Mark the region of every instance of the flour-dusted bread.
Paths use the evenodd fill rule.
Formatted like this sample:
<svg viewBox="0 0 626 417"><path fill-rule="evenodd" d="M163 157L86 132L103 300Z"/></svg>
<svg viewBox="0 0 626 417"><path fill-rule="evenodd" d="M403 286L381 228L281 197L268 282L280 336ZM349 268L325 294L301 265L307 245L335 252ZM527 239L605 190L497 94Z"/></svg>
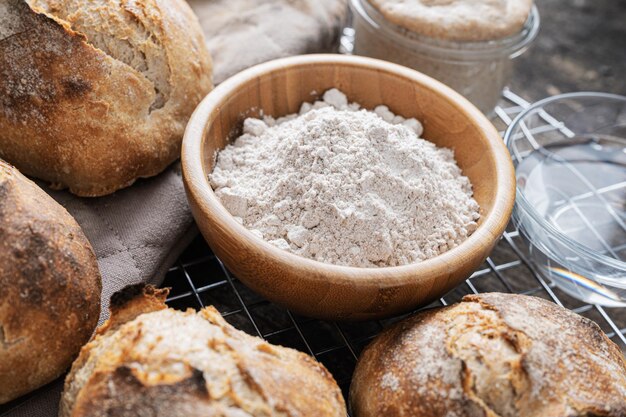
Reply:
<svg viewBox="0 0 626 417"><path fill-rule="evenodd" d="M626 361L616 345L612 343L595 323L548 301L528 296L493 293L466 296L460 304L420 313L388 329L364 350L352 380L350 400L355 417L621 417L626 416Z"/></svg>
<svg viewBox="0 0 626 417"><path fill-rule="evenodd" d="M211 62L198 21L184 0L1 0L0 5L0 157L17 166L22 172L48 181L59 187L69 187L70 191L81 196L106 195L131 184L138 178L156 175L178 158L185 125L195 107L211 88Z"/></svg>
<svg viewBox="0 0 626 417"><path fill-rule="evenodd" d="M59 376L70 366L83 344L87 342L96 326L99 317L101 284L97 261L90 245L79 226L66 210L14 168L0 160L0 405L51 381Z"/></svg>
<svg viewBox="0 0 626 417"><path fill-rule="evenodd" d="M168 309L163 303L168 291L134 285L115 294L111 300L111 317L98 331L90 343L85 346L67 378L61 404L60 417L131 417L140 416L163 417L253 417L288 416L345 417L346 411L341 392L329 372L312 358L298 351L273 345L234 329L211 307L198 312L191 310L184 312Z"/></svg>

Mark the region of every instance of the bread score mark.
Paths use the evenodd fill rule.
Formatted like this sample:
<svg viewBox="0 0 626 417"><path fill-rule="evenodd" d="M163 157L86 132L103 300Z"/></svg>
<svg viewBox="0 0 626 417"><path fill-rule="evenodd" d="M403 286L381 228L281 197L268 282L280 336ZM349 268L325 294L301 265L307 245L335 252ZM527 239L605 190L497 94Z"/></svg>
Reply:
<svg viewBox="0 0 626 417"><path fill-rule="evenodd" d="M127 0L120 1L119 13L103 16L97 4L86 4L73 0L68 0L61 3L50 0L24 0L35 13L44 15L63 27L70 33L79 35L87 45L128 67L150 82L154 91L154 97L147 113L163 108L169 100L171 89L171 70L168 54L160 39L163 33L161 12L156 1L145 4L141 7ZM157 22L152 22L148 15Z"/></svg>

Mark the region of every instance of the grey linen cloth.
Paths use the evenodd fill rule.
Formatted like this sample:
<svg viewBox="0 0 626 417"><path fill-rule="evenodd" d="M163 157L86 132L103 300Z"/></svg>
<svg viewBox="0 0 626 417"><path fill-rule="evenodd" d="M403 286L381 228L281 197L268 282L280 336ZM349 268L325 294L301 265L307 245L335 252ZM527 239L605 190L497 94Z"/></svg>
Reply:
<svg viewBox="0 0 626 417"><path fill-rule="evenodd" d="M44 188L49 194L69 211L77 221L94 248L103 280L101 322L108 317L108 304L112 294L128 285L144 282L156 285L160 284L166 272L197 233L190 211L183 186L180 163L177 162L163 173L153 178L139 180L132 186L105 197L88 199L76 197L64 191L54 191Z"/></svg>
<svg viewBox="0 0 626 417"><path fill-rule="evenodd" d="M53 191L40 182L40 186L67 209L75 217L93 246L97 257L103 281L101 322L108 316L108 304L111 294L128 285L143 282L159 285L167 271L197 233L184 192L179 162L154 178L138 180L133 186L108 196L93 199L76 197L65 191ZM347 15L347 0L270 0L261 3L253 0L188 0L199 17L208 40L207 45L214 58L214 78L217 83L249 66L272 59L301 53L322 52L335 52L337 38ZM0 417L57 417L62 385L61 379L11 403L0 407Z"/></svg>
<svg viewBox="0 0 626 417"><path fill-rule="evenodd" d="M214 79L217 84L231 75L251 66L268 60L292 55L330 51L336 47L336 41L347 15L347 0L187 0L198 17L207 40L207 46L216 64L214 70Z"/></svg>

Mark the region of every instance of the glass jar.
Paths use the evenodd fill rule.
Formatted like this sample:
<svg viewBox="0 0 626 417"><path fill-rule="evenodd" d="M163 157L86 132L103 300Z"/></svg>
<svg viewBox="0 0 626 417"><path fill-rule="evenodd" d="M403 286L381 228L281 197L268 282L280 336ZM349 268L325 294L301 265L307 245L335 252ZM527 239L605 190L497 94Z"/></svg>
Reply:
<svg viewBox="0 0 626 417"><path fill-rule="evenodd" d="M506 38L489 41L469 42L447 41L418 34L398 26L390 22L366 0L351 0L351 5L355 34L354 53L400 64L415 69L436 79L453 88L467 98L482 111L487 114L492 114L503 89L510 79L512 70L512 60L523 53L539 32L540 20L536 6L532 7L531 12L521 31L515 35Z"/></svg>

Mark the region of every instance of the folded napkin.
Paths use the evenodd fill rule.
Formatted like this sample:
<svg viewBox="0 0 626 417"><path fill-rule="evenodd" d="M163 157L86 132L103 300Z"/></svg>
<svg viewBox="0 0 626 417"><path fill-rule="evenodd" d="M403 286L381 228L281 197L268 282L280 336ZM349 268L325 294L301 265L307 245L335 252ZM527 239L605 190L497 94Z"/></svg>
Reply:
<svg viewBox="0 0 626 417"><path fill-rule="evenodd" d="M347 0L265 0L261 2L257 0L187 0L198 17L207 40L207 45L216 64L214 70L214 80L217 84L230 76L250 66L276 58L306 53L327 52L337 52L337 39L347 16Z"/></svg>
<svg viewBox="0 0 626 417"><path fill-rule="evenodd" d="M95 250L103 280L102 309L101 322L108 314L108 304L111 294L127 285L143 282L159 285L165 274L197 232L187 202L181 177L180 164L177 163L155 178L140 180L132 186L109 196L91 199L76 197L64 191L53 191L39 184L71 213L82 227ZM347 12L346 0L268 0L260 4L255 0L190 0L190 4L199 15L214 59L215 81L219 82L240 70L261 62L280 57L303 53L327 51L332 53L336 48L336 41ZM62 384L60 380L8 405L0 406L0 417L57 417Z"/></svg>
<svg viewBox="0 0 626 417"><path fill-rule="evenodd" d="M141 180L132 186L105 197L87 199L76 197L64 191L55 191L44 188L48 193L71 213L80 225L94 248L103 280L101 322L108 317L108 304L112 294L128 285L144 282L159 285L168 270L197 233L184 192L180 163L177 162L163 173L153 178Z"/></svg>

